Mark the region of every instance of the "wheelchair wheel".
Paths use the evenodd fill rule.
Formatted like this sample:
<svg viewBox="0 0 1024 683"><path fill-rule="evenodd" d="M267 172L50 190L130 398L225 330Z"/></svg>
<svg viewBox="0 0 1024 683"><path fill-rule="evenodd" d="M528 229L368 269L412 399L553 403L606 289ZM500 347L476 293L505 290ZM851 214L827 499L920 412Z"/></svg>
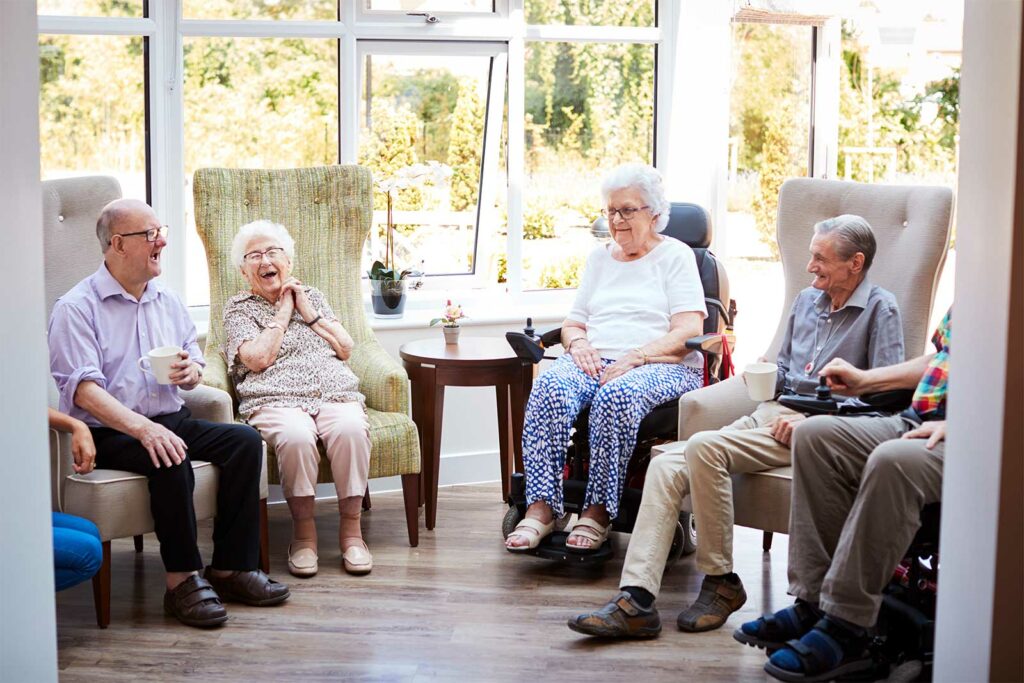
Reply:
<svg viewBox="0 0 1024 683"><path fill-rule="evenodd" d="M687 512L680 512L679 525L684 531L681 555L687 555L693 554L696 550L697 544L697 533L694 514Z"/></svg>
<svg viewBox="0 0 1024 683"><path fill-rule="evenodd" d="M502 521L502 534L503 538L507 538L523 518L518 509L515 505L511 505L505 514Z"/></svg>

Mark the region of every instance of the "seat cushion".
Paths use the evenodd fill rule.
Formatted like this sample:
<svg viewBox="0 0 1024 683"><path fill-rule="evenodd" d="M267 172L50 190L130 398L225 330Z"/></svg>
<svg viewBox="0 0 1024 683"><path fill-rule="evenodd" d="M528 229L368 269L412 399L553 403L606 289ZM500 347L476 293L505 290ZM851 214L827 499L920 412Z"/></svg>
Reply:
<svg viewBox="0 0 1024 683"><path fill-rule="evenodd" d="M98 469L86 475L74 474L66 477L64 495L64 512L89 519L97 525L103 541L148 533L154 531L154 524L150 509L150 498L146 476L124 471ZM197 521L214 517L216 507L216 491L219 470L207 462L192 461L195 475L194 504Z"/></svg>
<svg viewBox="0 0 1024 683"><path fill-rule="evenodd" d="M735 524L771 532L788 533L792 477L792 467L783 467L762 472L733 475L733 487Z"/></svg>
<svg viewBox="0 0 1024 683"><path fill-rule="evenodd" d="M369 479L416 473L420 473L419 440L416 426L409 416L401 413L383 412L368 408L368 418L370 426L371 449ZM317 482L322 483L331 483L333 479L329 461L326 457L322 443L318 440L317 444L320 457ZM270 483L280 484L279 472L273 447L265 443L268 455Z"/></svg>
<svg viewBox="0 0 1024 683"><path fill-rule="evenodd" d="M72 474L65 478L62 511L88 519L97 524L103 541L148 533L154 530L147 479L144 475L118 470L98 469L86 475ZM214 517L216 512L216 498L219 469L207 461L190 461L195 474L194 505L197 521ZM260 481L260 500L268 498L268 470L265 450Z"/></svg>

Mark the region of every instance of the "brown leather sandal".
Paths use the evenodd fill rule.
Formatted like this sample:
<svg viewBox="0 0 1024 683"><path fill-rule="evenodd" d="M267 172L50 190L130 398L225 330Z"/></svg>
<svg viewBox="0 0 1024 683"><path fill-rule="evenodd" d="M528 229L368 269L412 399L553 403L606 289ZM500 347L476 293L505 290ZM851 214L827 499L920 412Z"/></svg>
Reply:
<svg viewBox="0 0 1024 683"><path fill-rule="evenodd" d="M227 577L218 577L214 575L211 567L207 567L204 573L204 577L214 588L224 601L240 602L252 606L272 606L283 602L291 596L288 586L272 579L266 574L259 570L247 571L238 571Z"/></svg>
<svg viewBox="0 0 1024 683"><path fill-rule="evenodd" d="M222 601L209 582L197 575L192 575L174 588L166 590L164 598L164 608L166 613L173 616L186 625L202 628L216 627L227 621L228 616Z"/></svg>

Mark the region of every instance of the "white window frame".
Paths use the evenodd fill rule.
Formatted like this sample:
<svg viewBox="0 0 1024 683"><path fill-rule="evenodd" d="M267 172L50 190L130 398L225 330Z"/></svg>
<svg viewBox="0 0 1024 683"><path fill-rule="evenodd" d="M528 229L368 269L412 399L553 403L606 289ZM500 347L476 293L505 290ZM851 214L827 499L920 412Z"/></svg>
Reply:
<svg viewBox="0 0 1024 683"><path fill-rule="evenodd" d="M355 163L358 149L360 56L367 48L362 41L431 42L507 45L508 141L508 188L507 282L503 285L473 281L477 276L441 276L424 291L411 293L412 300L437 298L430 288L479 287L478 295L490 292L532 302L566 298L563 291L523 291L521 262L525 117L525 42L530 41L587 42L633 42L656 45L657 69L655 80L655 166L669 169L670 108L677 50L673 40L680 11L678 0L658 0L656 27L529 25L525 22L524 0L496 0L496 11L490 15L437 14L442 20L430 25L418 17L396 16L392 13L362 11L362 0L342 0L339 21L207 20L182 20L182 0L151 0L147 18L39 16L39 34L134 35L149 37L150 193L155 211L171 224L186 226L184 170L184 108L182 95L183 41L186 37L334 38L339 40L339 110L340 163ZM498 191L496 169L501 116L489 116L485 139L485 158L482 176L480 206L492 206ZM187 273L183 240L172 242L164 257L164 278L175 291L184 292ZM488 112L502 111L497 99L506 95L495 79L500 60L495 60ZM193 315L200 320L208 317L208 306L192 306ZM478 231L494 224L481 214Z"/></svg>
<svg viewBox="0 0 1024 683"><path fill-rule="evenodd" d="M371 10L367 8L368 0L350 0L346 3L354 6L356 21L361 24L380 23L392 24L401 23L414 25L428 23L425 16L412 14L407 10ZM438 20L430 26L445 23L475 21L479 20L490 21L507 18L509 13L509 0L492 0L493 9L489 11L466 11L456 12L439 9L426 10L424 11Z"/></svg>

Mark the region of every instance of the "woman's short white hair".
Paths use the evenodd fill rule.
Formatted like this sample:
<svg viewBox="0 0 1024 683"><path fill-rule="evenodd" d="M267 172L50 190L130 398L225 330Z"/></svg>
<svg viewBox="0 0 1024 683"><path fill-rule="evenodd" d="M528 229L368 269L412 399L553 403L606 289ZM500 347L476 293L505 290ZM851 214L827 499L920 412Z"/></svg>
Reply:
<svg viewBox="0 0 1024 683"><path fill-rule="evenodd" d="M234 238L231 249L231 259L234 264L239 267L243 266L246 249L252 240L258 238L270 238L276 240L283 249L290 260L294 260L294 240L284 226L268 220L257 220L244 225L239 229Z"/></svg>
<svg viewBox="0 0 1024 683"><path fill-rule="evenodd" d="M625 189L636 189L640 191L644 202L649 208L650 212L658 216L654 226L655 232L662 232L668 224L671 206L665 195L664 185L661 174L652 166L638 163L628 163L617 166L609 173L604 180L601 187L602 201L606 206L610 195L614 191Z"/></svg>

